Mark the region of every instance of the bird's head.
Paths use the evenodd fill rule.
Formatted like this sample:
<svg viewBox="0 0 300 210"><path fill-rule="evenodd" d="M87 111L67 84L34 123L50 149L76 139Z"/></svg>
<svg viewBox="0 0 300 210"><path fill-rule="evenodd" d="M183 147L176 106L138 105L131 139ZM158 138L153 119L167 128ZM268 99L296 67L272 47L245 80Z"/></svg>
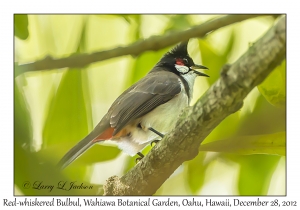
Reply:
<svg viewBox="0 0 300 210"><path fill-rule="evenodd" d="M200 69L208 69L207 67L200 65L195 64L192 59L189 55L187 51L187 47L188 41L185 42L181 42L181 43L177 45L163 56L156 66L165 68L166 70L171 71L180 76L180 75L184 75L188 73L190 74L192 73L197 75L198 76L204 76L209 77L209 76L201 72L195 70Z"/></svg>

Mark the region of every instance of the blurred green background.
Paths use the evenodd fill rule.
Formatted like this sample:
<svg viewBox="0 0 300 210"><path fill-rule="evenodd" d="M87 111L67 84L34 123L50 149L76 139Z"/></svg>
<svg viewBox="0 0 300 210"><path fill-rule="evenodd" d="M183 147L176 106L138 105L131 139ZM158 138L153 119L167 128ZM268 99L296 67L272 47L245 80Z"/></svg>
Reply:
<svg viewBox="0 0 300 210"><path fill-rule="evenodd" d="M127 88L146 74L170 47L156 52L145 52L136 57L124 56L94 63L83 69L58 69L23 73L15 77L14 90L14 179L16 195L94 195L101 192L101 185L111 176L116 175L121 176L134 166L136 157L131 157L123 153L112 143L97 144L62 172L56 170L55 165L58 161L69 149L90 132L106 112L114 100ZM286 115L285 62L282 62L259 87L254 89L245 99L243 108L225 119L204 141L196 158L181 165L156 193L156 195L285 195L286 174L285 167ZM17 65L39 60L49 55L55 58L67 57L76 53L90 53L127 45L154 35L162 35L188 29L220 15L15 15L15 71L19 70ZM255 18L214 31L202 39L191 39L187 49L195 62L209 67L209 78L200 78L196 80L192 105L219 77L223 64L235 62L258 39L271 27L276 19L272 16L264 16ZM32 184L37 180L42 181L43 185L56 185L60 180L77 182L95 186L90 190L75 190L67 191L56 189L52 191L23 186L26 181ZM143 153L147 153L151 149L149 145Z"/></svg>

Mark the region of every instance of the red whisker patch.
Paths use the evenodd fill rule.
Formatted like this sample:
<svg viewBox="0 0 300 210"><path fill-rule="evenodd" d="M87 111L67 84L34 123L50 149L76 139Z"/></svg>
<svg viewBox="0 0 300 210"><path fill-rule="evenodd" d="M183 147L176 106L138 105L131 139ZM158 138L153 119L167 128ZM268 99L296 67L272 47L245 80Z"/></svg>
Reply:
<svg viewBox="0 0 300 210"><path fill-rule="evenodd" d="M184 63L183 59L179 58L176 58L176 64L179 65L184 65Z"/></svg>

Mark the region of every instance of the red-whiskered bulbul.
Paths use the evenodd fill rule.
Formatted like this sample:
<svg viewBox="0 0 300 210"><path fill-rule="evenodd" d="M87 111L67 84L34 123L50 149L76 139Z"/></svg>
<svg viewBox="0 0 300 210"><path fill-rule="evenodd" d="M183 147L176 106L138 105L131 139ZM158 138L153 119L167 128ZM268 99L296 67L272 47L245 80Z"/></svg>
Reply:
<svg viewBox="0 0 300 210"><path fill-rule="evenodd" d="M182 42L166 53L148 74L130 87L117 98L104 116L91 133L90 133L70 150L65 155L58 164L62 169L67 166L89 148L96 143L107 140L111 140L117 142L120 149L132 156L137 154L142 158L143 154L140 152L147 144L169 132L175 126L176 120L183 108L187 107L192 98L194 81L197 76L209 76L205 74L197 71L194 69L208 69L207 67L195 64L187 51L187 46L188 42Z"/></svg>

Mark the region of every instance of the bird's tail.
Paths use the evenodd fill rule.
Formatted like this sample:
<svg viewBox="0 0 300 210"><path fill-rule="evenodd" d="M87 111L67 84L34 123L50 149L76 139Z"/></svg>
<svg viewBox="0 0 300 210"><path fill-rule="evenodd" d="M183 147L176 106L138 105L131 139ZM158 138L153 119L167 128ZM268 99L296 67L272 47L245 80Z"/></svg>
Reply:
<svg viewBox="0 0 300 210"><path fill-rule="evenodd" d="M104 120L98 124L93 131L78 143L64 155L57 165L60 169L63 169L73 162L75 160L87 150L96 143L102 141L111 139L114 129L109 126L109 123L106 123Z"/></svg>
<svg viewBox="0 0 300 210"><path fill-rule="evenodd" d="M87 138L88 136L82 140L78 143L71 149L67 152L59 162L57 165L60 169L63 169L73 162L75 160L88 149L92 146L93 146L95 142L94 142L89 138Z"/></svg>

